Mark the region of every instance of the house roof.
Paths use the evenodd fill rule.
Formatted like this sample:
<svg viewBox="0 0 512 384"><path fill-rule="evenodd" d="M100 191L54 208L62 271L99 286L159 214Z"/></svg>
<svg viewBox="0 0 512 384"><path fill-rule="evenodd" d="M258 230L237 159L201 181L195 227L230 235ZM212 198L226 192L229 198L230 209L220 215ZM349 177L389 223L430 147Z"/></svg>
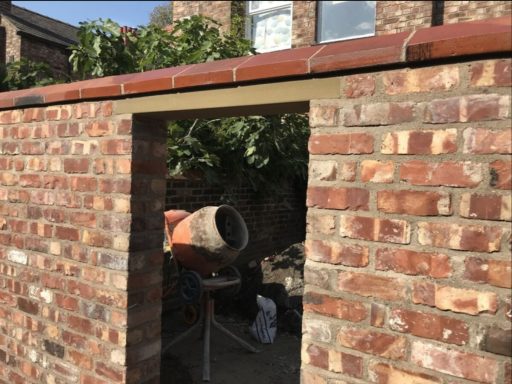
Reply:
<svg viewBox="0 0 512 384"><path fill-rule="evenodd" d="M19 32L45 40L66 47L77 42L78 41L77 36L78 28L69 24L63 22L40 14L24 8L12 5L11 12L2 14L2 16L11 21Z"/></svg>

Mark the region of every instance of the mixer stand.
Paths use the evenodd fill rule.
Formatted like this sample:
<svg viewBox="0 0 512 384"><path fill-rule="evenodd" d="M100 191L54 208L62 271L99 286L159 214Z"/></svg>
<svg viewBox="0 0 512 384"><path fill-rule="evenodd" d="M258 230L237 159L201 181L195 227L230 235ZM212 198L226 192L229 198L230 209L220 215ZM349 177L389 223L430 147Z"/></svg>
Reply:
<svg viewBox="0 0 512 384"><path fill-rule="evenodd" d="M215 319L214 306L214 300L211 296L210 292L216 290L232 286L240 283L240 278L218 277L203 279L203 285L204 293L202 299L202 308L197 322L190 328L175 339L162 349L162 355L166 353L171 347L187 337L204 324L203 331L203 381L210 381L210 344L211 324L227 336L234 340L240 345L250 352L257 353L258 350L242 339L232 333L223 326Z"/></svg>

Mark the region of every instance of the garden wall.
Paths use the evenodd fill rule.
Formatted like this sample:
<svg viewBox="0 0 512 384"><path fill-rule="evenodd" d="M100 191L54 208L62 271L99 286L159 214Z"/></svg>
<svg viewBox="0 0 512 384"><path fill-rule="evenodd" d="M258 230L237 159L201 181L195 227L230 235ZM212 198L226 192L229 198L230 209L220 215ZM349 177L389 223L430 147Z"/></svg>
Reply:
<svg viewBox="0 0 512 384"><path fill-rule="evenodd" d="M509 383L511 375L511 299L512 275L510 255L511 239L511 162L512 144L510 118L511 59L496 59L372 72L342 77L342 99L311 100L310 175L307 200L308 209L303 333L303 383L318 384L339 382L376 383L461 383L466 382Z"/></svg>
<svg viewBox="0 0 512 384"><path fill-rule="evenodd" d="M509 384L511 376L511 118L511 19L506 17L284 51L32 89L0 93L0 358L0 383L159 383L163 220L165 204L165 120L255 113L304 112L310 102L310 152L302 360L302 384L375 383Z"/></svg>

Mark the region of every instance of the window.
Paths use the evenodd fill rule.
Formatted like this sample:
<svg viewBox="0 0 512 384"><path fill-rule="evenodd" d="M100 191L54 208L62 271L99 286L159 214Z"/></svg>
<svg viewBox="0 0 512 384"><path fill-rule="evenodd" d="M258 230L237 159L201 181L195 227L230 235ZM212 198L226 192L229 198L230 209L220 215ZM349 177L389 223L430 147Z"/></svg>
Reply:
<svg viewBox="0 0 512 384"><path fill-rule="evenodd" d="M344 40L375 35L375 15L376 1L318 1L318 29L317 34L319 42L326 42L340 40Z"/></svg>
<svg viewBox="0 0 512 384"><path fill-rule="evenodd" d="M292 12L292 1L249 1L248 11L249 21L247 30L249 37L253 42L254 48L259 52L266 52L290 48L291 44Z"/></svg>

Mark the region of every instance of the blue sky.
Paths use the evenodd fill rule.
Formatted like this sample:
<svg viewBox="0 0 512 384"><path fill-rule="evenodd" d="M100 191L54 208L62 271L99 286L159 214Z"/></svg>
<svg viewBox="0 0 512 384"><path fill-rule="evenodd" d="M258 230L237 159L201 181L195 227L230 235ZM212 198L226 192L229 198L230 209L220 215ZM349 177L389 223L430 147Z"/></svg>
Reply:
<svg viewBox="0 0 512 384"><path fill-rule="evenodd" d="M169 4L169 1L12 1L12 4L28 9L53 18L78 26L78 22L103 18L109 18L123 25L134 27L148 23L150 14L156 5Z"/></svg>

